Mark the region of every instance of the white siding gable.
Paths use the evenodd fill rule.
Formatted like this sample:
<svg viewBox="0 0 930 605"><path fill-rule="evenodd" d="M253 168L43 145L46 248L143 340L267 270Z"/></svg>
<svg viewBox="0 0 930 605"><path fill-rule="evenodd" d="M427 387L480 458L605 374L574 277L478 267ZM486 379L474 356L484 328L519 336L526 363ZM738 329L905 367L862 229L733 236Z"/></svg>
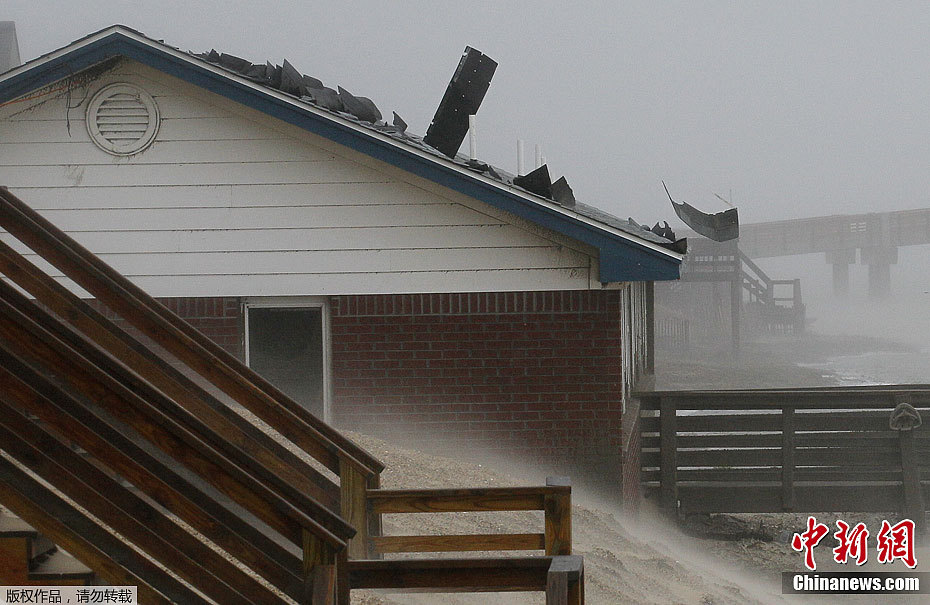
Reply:
<svg viewBox="0 0 930 605"><path fill-rule="evenodd" d="M154 296L256 296L579 289L598 287L596 257L591 249L464 196L131 61L126 60L84 88L0 108L0 183ZM155 98L163 121L154 145L138 155L120 158L103 152L90 141L84 121L86 102L99 88L114 82L135 82Z"/></svg>

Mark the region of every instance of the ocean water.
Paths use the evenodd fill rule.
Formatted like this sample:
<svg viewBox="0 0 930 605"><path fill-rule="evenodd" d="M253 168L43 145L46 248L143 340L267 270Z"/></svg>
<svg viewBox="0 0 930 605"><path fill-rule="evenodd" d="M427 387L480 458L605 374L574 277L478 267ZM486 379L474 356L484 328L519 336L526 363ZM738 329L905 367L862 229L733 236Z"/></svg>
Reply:
<svg viewBox="0 0 930 605"><path fill-rule="evenodd" d="M811 368L836 376L842 386L850 386L904 384L930 384L930 347L912 352L871 352L853 355L840 355L832 357L821 363L799 364Z"/></svg>

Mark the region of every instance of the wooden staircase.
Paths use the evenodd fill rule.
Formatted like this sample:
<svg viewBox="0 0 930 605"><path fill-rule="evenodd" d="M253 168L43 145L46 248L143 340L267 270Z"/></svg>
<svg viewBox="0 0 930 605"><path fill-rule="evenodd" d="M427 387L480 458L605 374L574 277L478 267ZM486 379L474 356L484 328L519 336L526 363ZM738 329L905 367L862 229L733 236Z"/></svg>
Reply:
<svg viewBox="0 0 930 605"><path fill-rule="evenodd" d="M174 358L171 363L108 319L0 240L0 362L0 504L18 517L5 516L0 542L4 584L66 584L74 582L138 586L140 603L274 604L290 602L348 605L351 589L364 587L442 591L544 591L549 603L583 603L583 567L580 557L571 556L570 487L565 479L534 488L455 490L381 490L382 463L317 418L68 237L4 188L0 188L0 226ZM546 524L538 534L442 536L382 536L381 514L457 511L544 510ZM384 558L384 553L539 550L540 556L404 560ZM205 389L174 365L179 362L211 384ZM248 419L243 409L273 430L267 431Z"/></svg>

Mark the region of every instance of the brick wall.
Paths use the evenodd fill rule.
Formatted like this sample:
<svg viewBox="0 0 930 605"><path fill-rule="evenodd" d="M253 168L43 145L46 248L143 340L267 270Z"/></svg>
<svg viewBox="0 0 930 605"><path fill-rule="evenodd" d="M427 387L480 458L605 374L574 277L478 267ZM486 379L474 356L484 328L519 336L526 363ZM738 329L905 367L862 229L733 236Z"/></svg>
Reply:
<svg viewBox="0 0 930 605"><path fill-rule="evenodd" d="M524 460L571 464L579 460L600 471L620 464L621 434L620 292L614 291L571 291L561 292L361 296L339 296L332 299L331 318L334 409L336 425L389 436L428 441L439 449L466 441L472 449L510 455L516 453Z"/></svg>

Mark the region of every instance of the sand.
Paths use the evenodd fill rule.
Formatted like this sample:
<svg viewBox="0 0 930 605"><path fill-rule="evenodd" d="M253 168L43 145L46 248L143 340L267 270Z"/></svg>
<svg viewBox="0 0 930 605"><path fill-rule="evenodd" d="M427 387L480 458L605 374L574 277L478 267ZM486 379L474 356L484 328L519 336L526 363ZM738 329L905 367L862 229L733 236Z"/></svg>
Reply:
<svg viewBox="0 0 930 605"><path fill-rule="evenodd" d="M801 555L790 548L792 533L803 530L806 515L713 515L687 519L676 526L650 511L648 501L634 517L624 516L616 504L577 485L573 489L573 544L575 553L585 556L587 604L683 604L706 605L773 603L907 603L930 602L928 597L782 596L781 572L804 570ZM726 353L709 354L708 350L666 351L657 356L657 389L765 388L836 385L836 377L797 365L843 351L866 350L896 345L867 339L809 337L750 343L743 348L738 364ZM382 485L392 488L526 485L540 480L538 467L523 467L509 460L483 465L470 461L466 452L447 457L430 455L363 435L348 434L387 464ZM385 517L385 533L395 535L429 533L540 532L542 515L523 513L437 515L391 515ZM353 603L369 605L498 603L502 604L545 603L542 594L424 595L354 591ZM854 522L861 519L877 529L881 516L860 517L837 514L818 516L830 526L837 517ZM815 551L825 570L851 571L850 566L827 565L832 545ZM906 571L898 562L893 566L871 566L879 571ZM920 548L917 559L930 561L930 552Z"/></svg>

